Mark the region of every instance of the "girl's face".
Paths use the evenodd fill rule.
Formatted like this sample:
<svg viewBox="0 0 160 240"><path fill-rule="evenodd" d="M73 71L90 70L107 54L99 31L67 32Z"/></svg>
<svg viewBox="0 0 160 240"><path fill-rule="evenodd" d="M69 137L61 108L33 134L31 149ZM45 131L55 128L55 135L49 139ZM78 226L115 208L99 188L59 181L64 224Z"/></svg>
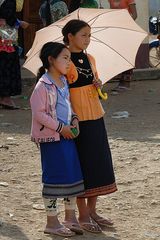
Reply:
<svg viewBox="0 0 160 240"><path fill-rule="evenodd" d="M61 52L56 59L55 59L51 57L50 61L49 59L51 66L53 66L55 70L59 73L63 75L67 74L68 70L70 66L70 59L71 55L70 51L66 48L64 48Z"/></svg>
<svg viewBox="0 0 160 240"><path fill-rule="evenodd" d="M87 49L88 46L90 42L91 32L91 28L87 26L83 28L78 32L74 35L71 34L71 33L68 35L70 46L72 46L77 50L81 50L79 51Z"/></svg>

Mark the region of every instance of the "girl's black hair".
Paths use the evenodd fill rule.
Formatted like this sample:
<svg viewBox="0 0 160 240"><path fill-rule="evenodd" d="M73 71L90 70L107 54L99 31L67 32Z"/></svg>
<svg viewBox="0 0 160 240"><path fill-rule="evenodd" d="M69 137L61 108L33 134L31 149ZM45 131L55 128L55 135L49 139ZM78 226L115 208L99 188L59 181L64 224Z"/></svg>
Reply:
<svg viewBox="0 0 160 240"><path fill-rule="evenodd" d="M71 20L63 27L62 32L64 39L63 37L63 41L66 45L70 45L69 44L68 34L71 33L72 35L76 35L76 33L78 33L82 28L86 27L90 27L88 23L82 20L74 19L72 20Z"/></svg>
<svg viewBox="0 0 160 240"><path fill-rule="evenodd" d="M38 70L37 77L37 82L40 79L45 72L45 69L49 70L50 64L48 58L50 56L56 59L60 53L61 53L64 48L67 48L66 45L62 44L63 43L53 42L49 42L45 44L44 44L41 50L40 54L40 58L42 62L43 66Z"/></svg>
<svg viewBox="0 0 160 240"><path fill-rule="evenodd" d="M0 7L0 18L5 19L6 23L10 26L13 27L15 26L17 17L16 16L16 0L11 0L13 1L4 1Z"/></svg>

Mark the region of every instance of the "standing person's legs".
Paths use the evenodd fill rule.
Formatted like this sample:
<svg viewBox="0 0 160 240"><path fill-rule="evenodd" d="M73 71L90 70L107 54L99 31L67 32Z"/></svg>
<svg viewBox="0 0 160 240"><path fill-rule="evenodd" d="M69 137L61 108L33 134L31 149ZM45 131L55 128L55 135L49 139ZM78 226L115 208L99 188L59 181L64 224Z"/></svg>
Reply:
<svg viewBox="0 0 160 240"><path fill-rule="evenodd" d="M122 92L126 90L130 90L130 87L133 76L133 71L132 69L127 71L126 71L118 75L117 78L119 79L119 83L118 86L117 86L111 91L116 92Z"/></svg>
<svg viewBox="0 0 160 240"><path fill-rule="evenodd" d="M75 212L76 204L76 198L72 197L74 198L64 198L65 212L65 221L69 222L78 223L77 219L76 218Z"/></svg>
<svg viewBox="0 0 160 240"><path fill-rule="evenodd" d="M82 235L83 233L83 231L79 224L77 219L76 216L75 212L76 204L76 198L74 197L70 198L66 198L64 199L65 211L65 222L64 220L63 224L72 231L78 234Z"/></svg>
<svg viewBox="0 0 160 240"><path fill-rule="evenodd" d="M88 207L86 203L86 199L84 198L77 198L77 204L79 212L79 222L82 228L87 231L94 233L101 233L102 231L98 224L94 223L91 218L90 215Z"/></svg>
<svg viewBox="0 0 160 240"><path fill-rule="evenodd" d="M53 234L66 237L73 236L74 236L74 233L70 231L71 230L60 224L60 223L57 216L58 215L57 208L57 200L56 198L52 199L43 198L45 208L47 215L47 224L44 233L49 234Z"/></svg>
<svg viewBox="0 0 160 240"><path fill-rule="evenodd" d="M15 52L10 53L4 52L0 52L0 104L2 108L7 109L18 109L13 100L11 97L12 96L20 95L21 93L21 78L20 65L18 53L18 49L19 48L15 47Z"/></svg>
<svg viewBox="0 0 160 240"><path fill-rule="evenodd" d="M121 87L125 89L129 89L130 88L130 84L132 80L133 72L133 70L130 70L123 72L119 83L119 87Z"/></svg>
<svg viewBox="0 0 160 240"><path fill-rule="evenodd" d="M97 197L91 197L89 198L88 199L87 204L89 212L89 213L91 217L99 226L104 227L109 227L113 226L113 221L112 223L111 219L107 219L102 217L97 214L96 207L97 201Z"/></svg>

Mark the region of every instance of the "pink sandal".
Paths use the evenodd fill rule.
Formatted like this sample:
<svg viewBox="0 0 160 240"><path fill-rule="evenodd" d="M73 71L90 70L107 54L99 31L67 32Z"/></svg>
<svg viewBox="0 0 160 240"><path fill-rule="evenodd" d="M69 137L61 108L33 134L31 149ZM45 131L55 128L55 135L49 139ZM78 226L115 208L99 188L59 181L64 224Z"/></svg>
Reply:
<svg viewBox="0 0 160 240"><path fill-rule="evenodd" d="M73 232L69 229L62 225L61 227L56 229L52 228L47 228L47 226L44 232L46 234L52 234L64 237L70 237L75 236L75 233Z"/></svg>
<svg viewBox="0 0 160 240"><path fill-rule="evenodd" d="M80 225L77 223L75 223L66 221L62 223L64 224L63 225L67 228L71 230L73 232L79 235L83 235L84 232Z"/></svg>
<svg viewBox="0 0 160 240"><path fill-rule="evenodd" d="M92 222L80 222L80 224L81 228L88 232L94 233L97 234L102 233L102 230L100 226L95 222L96 223Z"/></svg>
<svg viewBox="0 0 160 240"><path fill-rule="evenodd" d="M114 224L111 219L106 219L102 217L93 218L93 217L91 218L101 227L113 227Z"/></svg>

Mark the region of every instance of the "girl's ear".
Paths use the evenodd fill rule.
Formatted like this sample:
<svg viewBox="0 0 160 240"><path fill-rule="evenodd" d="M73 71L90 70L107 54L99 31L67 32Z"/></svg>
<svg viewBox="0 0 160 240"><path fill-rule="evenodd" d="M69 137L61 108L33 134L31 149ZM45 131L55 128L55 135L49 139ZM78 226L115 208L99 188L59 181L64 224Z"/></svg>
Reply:
<svg viewBox="0 0 160 240"><path fill-rule="evenodd" d="M72 41L73 37L72 33L70 33L69 32L68 37L69 42Z"/></svg>
<svg viewBox="0 0 160 240"><path fill-rule="evenodd" d="M54 65L54 61L55 59L51 56L48 57L49 66L53 66Z"/></svg>

